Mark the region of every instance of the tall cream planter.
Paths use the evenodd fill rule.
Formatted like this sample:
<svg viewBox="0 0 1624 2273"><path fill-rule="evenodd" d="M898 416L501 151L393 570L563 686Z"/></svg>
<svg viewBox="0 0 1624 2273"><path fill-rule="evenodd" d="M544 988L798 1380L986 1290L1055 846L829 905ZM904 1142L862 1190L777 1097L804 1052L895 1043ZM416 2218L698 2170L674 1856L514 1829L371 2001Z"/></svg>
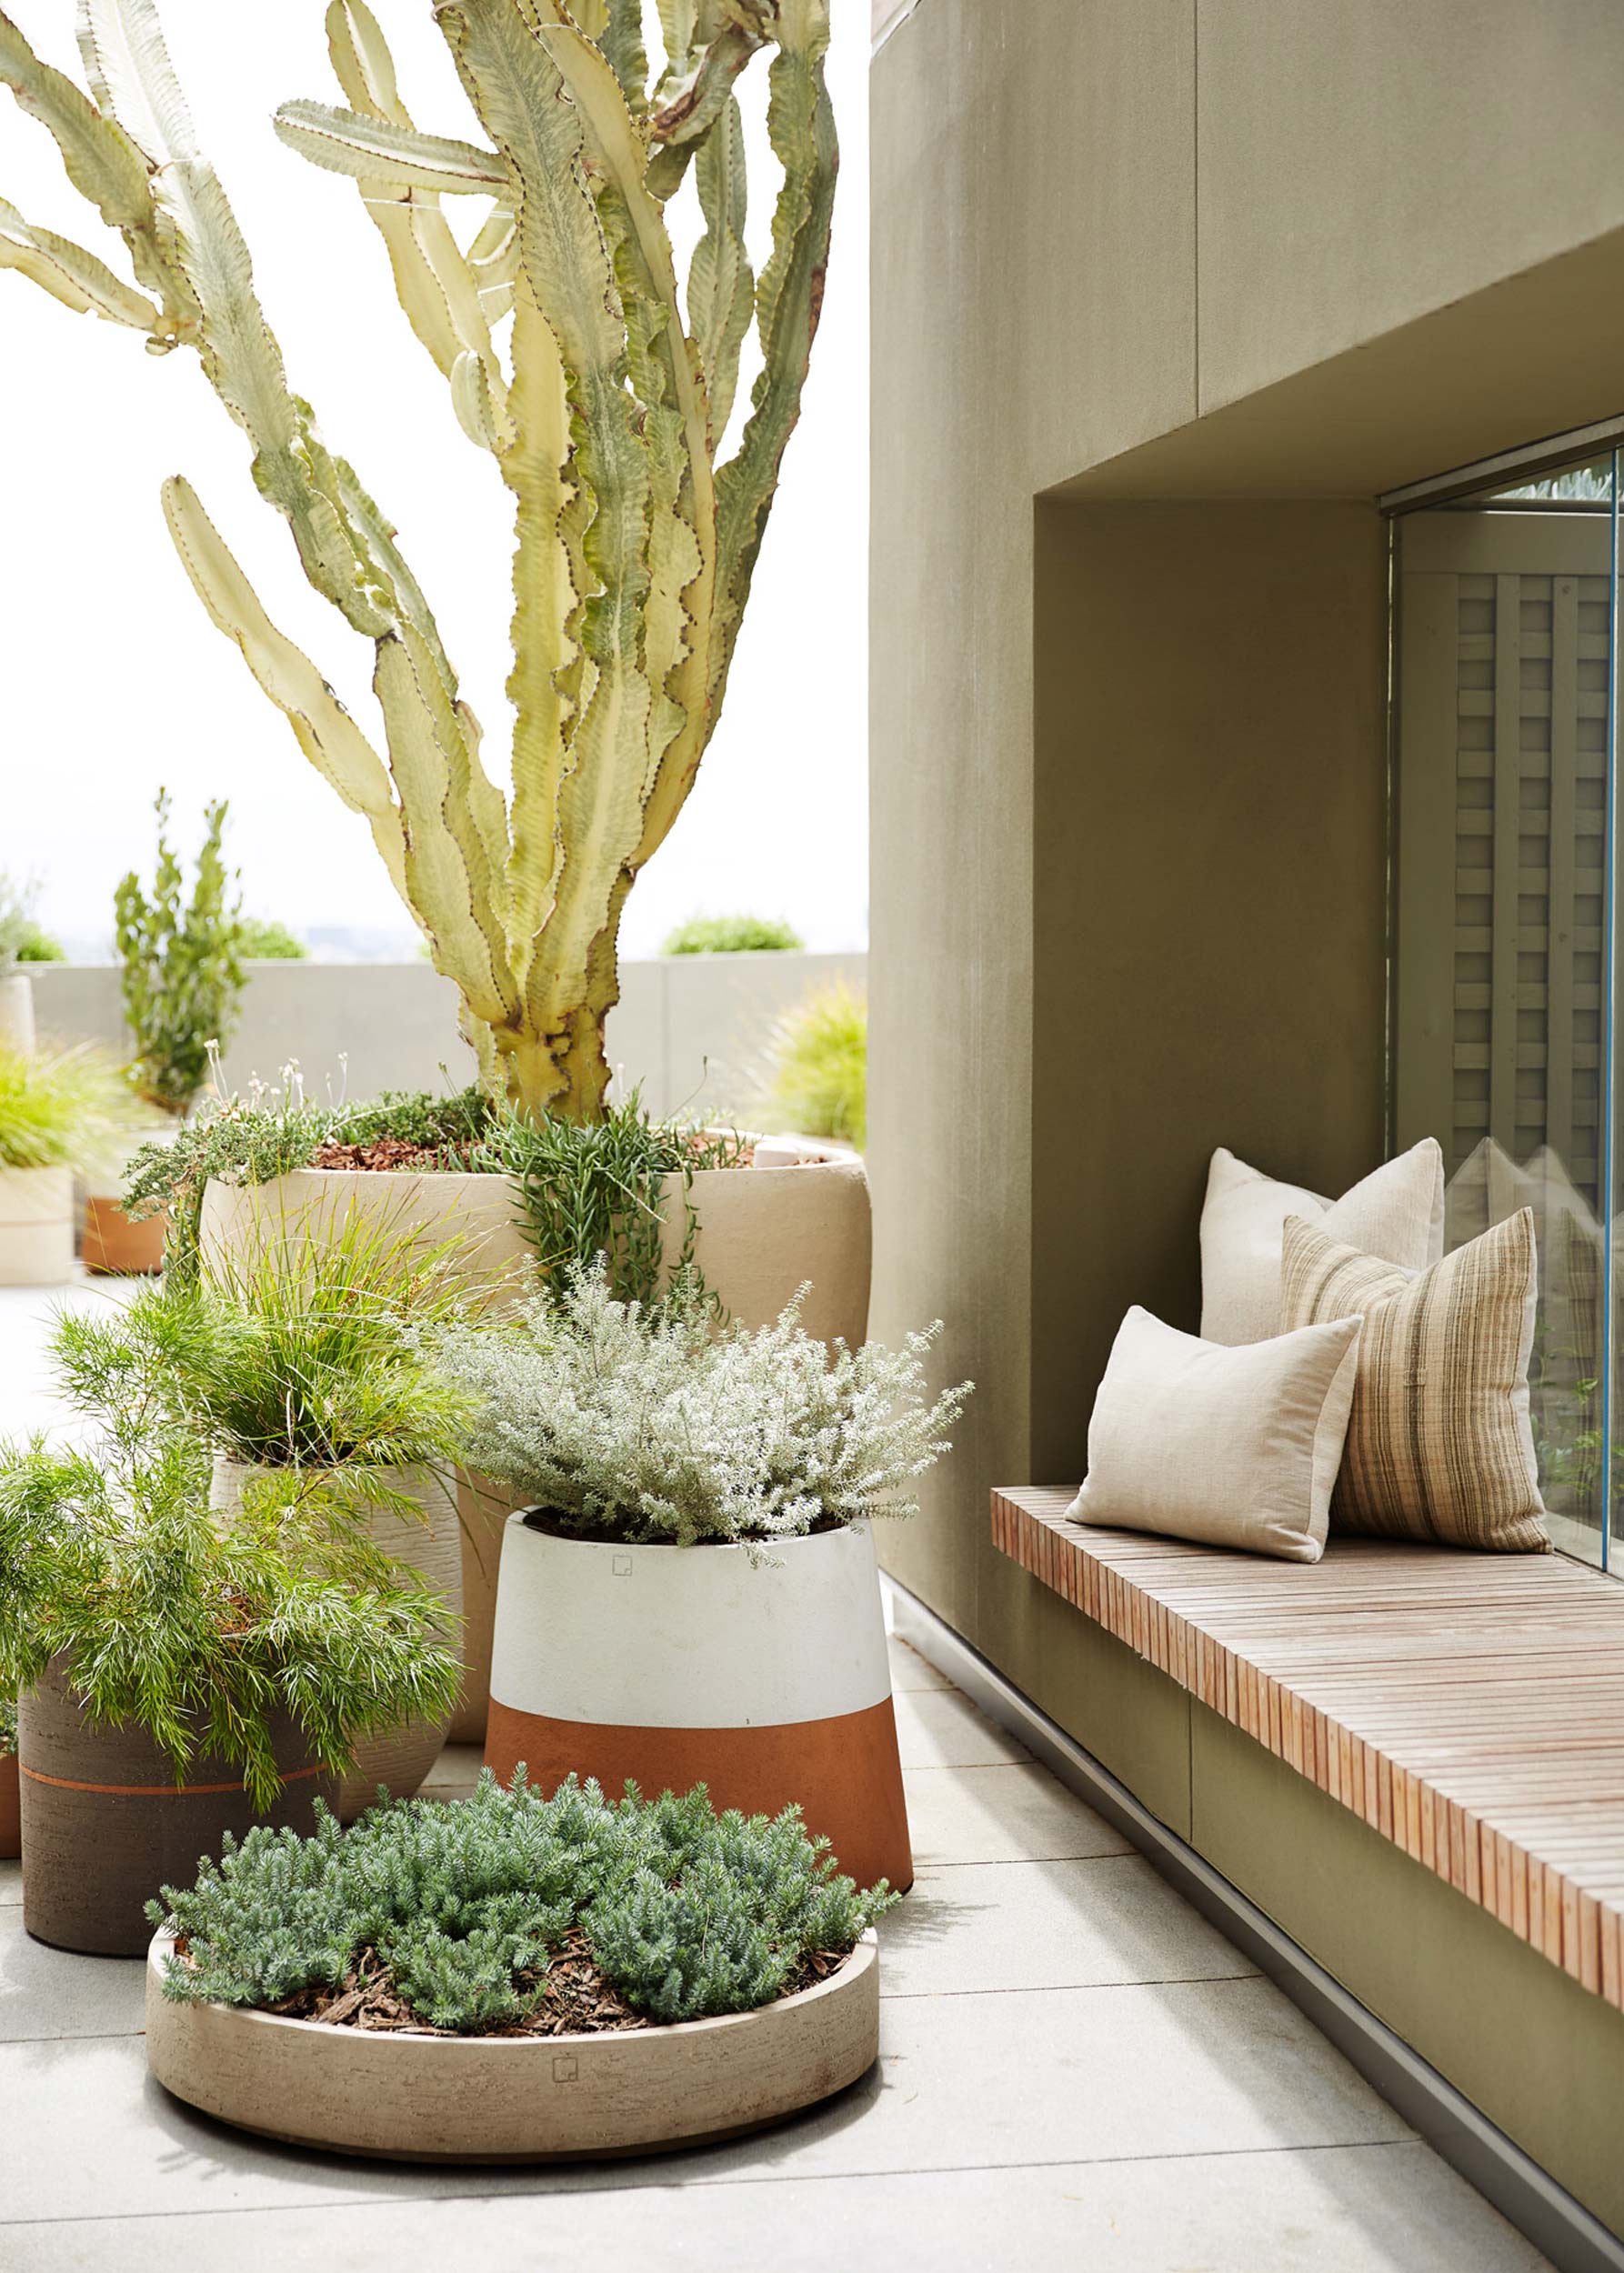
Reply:
<svg viewBox="0 0 1624 2273"><path fill-rule="evenodd" d="M860 1158L833 1147L763 1139L753 1167L700 1170L692 1178L691 1197L697 1222L695 1256L708 1286L735 1317L752 1328L772 1322L806 1281L812 1284L801 1317L808 1334L855 1347L866 1339L871 1269L871 1216L867 1179ZM203 1202L201 1235L205 1257L238 1256L278 1239L299 1240L359 1213L388 1237L412 1240L426 1251L453 1237L465 1243L456 1267L495 1303L511 1298L530 1259L516 1180L500 1175L305 1169L250 1187L209 1183ZM462 1491L466 1686L452 1740L479 1742L485 1735L496 1577L503 1526L515 1503L478 1478L464 1477ZM677 1178L667 1193L666 1253L674 1261L686 1234Z"/></svg>
<svg viewBox="0 0 1624 2273"><path fill-rule="evenodd" d="M31 978L25 972L15 972L0 979L0 1045L25 1054L31 1054L37 1046Z"/></svg>
<svg viewBox="0 0 1624 2273"><path fill-rule="evenodd" d="M0 1286L61 1286L75 1276L73 1176L69 1167L0 1167Z"/></svg>
<svg viewBox="0 0 1624 2273"><path fill-rule="evenodd" d="M444 1599L452 1621L460 1621L463 1595L463 1563L457 1506L446 1483L430 1469L401 1469L394 1478L395 1487L423 1510L419 1520L380 1509L367 1525L371 1539L394 1561L419 1573L432 1591ZM364 1739L356 1746L356 1767L340 1780L336 1810L341 1822L348 1824L376 1801L380 1784L395 1797L410 1797L419 1787L446 1740L452 1723L445 1716L435 1720L414 1719ZM228 1517L240 1509L245 1484L251 1476L267 1471L222 1457L216 1460L211 1489L211 1508ZM454 1622L445 1637L448 1644L458 1638Z"/></svg>

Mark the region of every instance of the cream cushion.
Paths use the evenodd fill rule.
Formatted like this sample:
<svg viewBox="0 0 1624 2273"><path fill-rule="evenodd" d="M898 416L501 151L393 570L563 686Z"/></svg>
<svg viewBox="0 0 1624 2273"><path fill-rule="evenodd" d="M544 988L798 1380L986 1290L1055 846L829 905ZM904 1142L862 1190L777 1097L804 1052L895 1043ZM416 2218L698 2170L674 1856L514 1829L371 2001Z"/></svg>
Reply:
<svg viewBox="0 0 1624 2273"><path fill-rule="evenodd" d="M1228 1347L1254 1342L1281 1332L1280 1278L1283 1226L1289 1216L1318 1222L1328 1237L1408 1269L1419 1269L1439 1259L1443 1252L1445 1206L1444 1162L1439 1144L1429 1137L1362 1179L1336 1201L1270 1178L1220 1147L1212 1157L1200 1227L1202 1287L1201 1337Z"/></svg>
<svg viewBox="0 0 1624 2273"><path fill-rule="evenodd" d="M1231 1349L1179 1332L1135 1307L1119 1327L1088 1427L1088 1476L1068 1514L1082 1523L1149 1532L1313 1563L1323 1553L1330 1496L1340 1461L1355 1382L1360 1322L1352 1317Z"/></svg>
<svg viewBox="0 0 1624 2273"><path fill-rule="evenodd" d="M1533 1214L1525 1208L1420 1273L1410 1273L1326 1237L1322 1226L1292 1219L1285 1227L1281 1294L1287 1324L1299 1327L1358 1315L1363 1320L1353 1407L1331 1512L1335 1528L1480 1549L1541 1552L1549 1549L1530 1423L1528 1368L1534 1335L1538 1277Z"/></svg>

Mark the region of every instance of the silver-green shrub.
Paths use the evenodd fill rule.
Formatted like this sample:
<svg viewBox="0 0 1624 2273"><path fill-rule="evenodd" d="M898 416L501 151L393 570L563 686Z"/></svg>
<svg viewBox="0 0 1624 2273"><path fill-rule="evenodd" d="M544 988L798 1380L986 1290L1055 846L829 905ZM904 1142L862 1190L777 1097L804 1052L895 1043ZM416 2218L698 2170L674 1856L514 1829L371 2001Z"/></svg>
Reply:
<svg viewBox="0 0 1624 2273"><path fill-rule="evenodd" d="M509 1792L486 1769L473 1797L453 1805L422 1800L379 1805L346 1834L324 1810L313 1837L258 1827L238 1843L227 1834L220 1864L205 1859L194 1888L165 1888L148 1914L185 1938L186 1957L170 1960L164 1992L171 2000L262 2007L340 1983L369 1950L418 2017L435 2028L466 2033L522 2020L541 2001L550 1953L578 1927L602 1974L636 2011L662 2023L756 2008L797 1986L810 1957L846 1953L895 1898L883 1885L864 1894L835 1871L826 1840L810 1838L793 1807L776 1819L714 1812L705 1787L645 1803L631 1786L618 1803L571 1777L548 1799L531 1790L521 1767Z"/></svg>
<svg viewBox="0 0 1624 2273"><path fill-rule="evenodd" d="M908 1486L950 1447L948 1433L971 1389L964 1383L930 1400L923 1361L940 1327L909 1337L896 1353L877 1344L829 1349L801 1330L795 1303L770 1327L715 1331L706 1313L657 1316L612 1297L601 1266L572 1272L561 1295L537 1294L511 1331L451 1329L437 1343L440 1364L476 1403L466 1441L467 1462L552 1516L562 1532L640 1543L761 1542L917 1510Z"/></svg>

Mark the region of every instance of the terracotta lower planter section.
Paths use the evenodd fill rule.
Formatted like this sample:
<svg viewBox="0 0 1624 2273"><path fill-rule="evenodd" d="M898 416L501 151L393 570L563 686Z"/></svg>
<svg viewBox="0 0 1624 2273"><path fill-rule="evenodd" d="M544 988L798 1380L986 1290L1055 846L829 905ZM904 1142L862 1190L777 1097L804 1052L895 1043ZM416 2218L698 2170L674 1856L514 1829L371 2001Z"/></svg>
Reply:
<svg viewBox="0 0 1624 2273"><path fill-rule="evenodd" d="M394 1485L423 1508L422 1521L380 1510L367 1526L371 1538L394 1562L417 1572L446 1606L449 1619L442 1637L446 1647L459 1646L462 1602L462 1546L456 1501L440 1477L426 1468L396 1471ZM443 1748L451 1726L449 1716L433 1719L415 1719L361 1740L356 1745L356 1767L341 1779L336 1810L341 1822L350 1823L376 1799L380 1784L396 1798L414 1796ZM216 1458L209 1502L216 1512L229 1515L239 1509L246 1482L256 1471L250 1465Z"/></svg>
<svg viewBox="0 0 1624 2273"><path fill-rule="evenodd" d="M15 1860L21 1853L21 1827L18 1765L15 1755L0 1754L0 1860Z"/></svg>
<svg viewBox="0 0 1624 2273"><path fill-rule="evenodd" d="M273 1724L276 1756L286 1783L272 1813L260 1817L242 1787L240 1767L207 1755L193 1758L185 1786L176 1788L172 1760L141 1727L99 1726L86 1718L57 1659L37 1686L20 1698L19 1737L25 1927L37 1939L74 1951L116 1956L140 1956L151 1938L144 1906L165 1884L191 1884L201 1855L217 1854L226 1829L240 1837L261 1819L311 1833L316 1797L335 1805L337 1777L310 1760L306 1741L290 1719L281 1717Z"/></svg>
<svg viewBox="0 0 1624 2273"><path fill-rule="evenodd" d="M69 1167L0 1168L0 1286L64 1286L75 1277L73 1177Z"/></svg>
<svg viewBox="0 0 1624 2273"><path fill-rule="evenodd" d="M521 1760L533 1781L549 1794L569 1772L594 1778L614 1797L629 1777L648 1796L707 1783L715 1807L772 1815L798 1801L810 1832L828 1836L841 1869L865 1887L883 1877L904 1891L914 1877L872 1533L845 1530L776 1543L768 1562L753 1564L742 1547L617 1547L556 1537L515 1515L506 1530L499 1587L486 1760L506 1784Z"/></svg>
<svg viewBox="0 0 1624 2273"><path fill-rule="evenodd" d="M785 1139L760 1146L758 1167L698 1171L691 1187L698 1225L695 1254L707 1282L732 1314L752 1327L772 1322L805 1282L812 1283L802 1311L802 1325L813 1337L860 1345L867 1334L871 1265L871 1217L868 1186L861 1159L838 1148ZM416 1239L426 1251L455 1237L466 1243L460 1265L470 1284L499 1302L520 1287L532 1253L521 1232L519 1190L513 1179L497 1175L302 1169L254 1187L209 1183L203 1202L201 1234L205 1255L242 1255L272 1241L304 1238L361 1213L386 1237ZM455 1741L480 1742L486 1733L496 1559L493 1537L513 1502L468 1477L463 1490L465 1648L469 1680L452 1735ZM674 1261L685 1233L680 1201L673 1193L667 1199L667 1250Z"/></svg>
<svg viewBox="0 0 1624 2273"><path fill-rule="evenodd" d="M87 1197L81 1255L85 1268L92 1273L115 1275L148 1275L159 1272L163 1266L167 1219L163 1214L134 1221L117 1198L93 1193Z"/></svg>
<svg viewBox="0 0 1624 2273"><path fill-rule="evenodd" d="M297 2146L414 2162L523 2163L678 2148L758 2128L845 2088L870 2068L878 2051L878 1970L876 1938L870 1930L837 1973L811 1988L754 2012L647 2029L552 2037L455 2037L360 2030L214 2005L183 2005L164 1998L161 1982L173 1942L162 1934L150 1944L146 1993L146 2042L151 2072L170 2093L215 2118Z"/></svg>

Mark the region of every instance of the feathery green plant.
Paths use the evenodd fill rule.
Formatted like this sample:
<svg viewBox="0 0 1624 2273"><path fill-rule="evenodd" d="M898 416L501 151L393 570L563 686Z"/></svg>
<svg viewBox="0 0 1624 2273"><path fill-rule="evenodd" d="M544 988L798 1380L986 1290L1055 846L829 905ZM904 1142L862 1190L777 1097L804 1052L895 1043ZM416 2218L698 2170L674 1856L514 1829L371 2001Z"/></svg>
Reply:
<svg viewBox="0 0 1624 2273"><path fill-rule="evenodd" d="M15 1756L17 1749L17 1701L15 1695L5 1690L0 1690L0 1758Z"/></svg>
<svg viewBox="0 0 1624 2273"><path fill-rule="evenodd" d="M861 1148L866 1141L867 1011L865 997L840 980L810 995L776 1020L767 1048L767 1077L763 1110L774 1124L801 1134L841 1141Z"/></svg>
<svg viewBox="0 0 1624 2273"><path fill-rule="evenodd" d="M967 1383L929 1399L922 1361L940 1328L909 1336L898 1353L871 1343L854 1352L809 1339L792 1304L775 1325L754 1330L737 1325L717 1335L703 1313L653 1314L613 1298L602 1266L571 1267L563 1287L536 1297L512 1327L443 1329L436 1341L438 1362L479 1407L467 1436L467 1461L542 1510L561 1533L633 1543L760 1542L917 1511L907 1487L949 1448L947 1434L971 1390Z"/></svg>
<svg viewBox="0 0 1624 2273"><path fill-rule="evenodd" d="M163 1991L173 2001L261 2008L341 1982L371 1954L422 2021L437 2029L469 2033L521 2021L540 2003L549 1956L574 1928L583 1930L600 1971L635 2010L661 2024L756 2008L797 1987L810 1958L849 1952L867 1927L897 1899L883 1883L864 1894L836 1872L825 1839L809 1838L794 1807L776 1819L714 1812L705 1787L645 1803L631 1786L618 1803L570 1777L549 1799L530 1789L522 1767L506 1792L486 1769L472 1798L460 1802L398 1801L375 1808L346 1833L324 1809L313 1837L256 1827L239 1843L228 1833L219 1864L206 1859L191 1889L165 1888L147 1914L185 1938L187 1956L170 1958Z"/></svg>
<svg viewBox="0 0 1624 2273"><path fill-rule="evenodd" d="M805 941L787 921L743 914L719 916L695 916L676 926L667 936L659 952L667 956L719 953L804 951Z"/></svg>
<svg viewBox="0 0 1624 2273"><path fill-rule="evenodd" d="M420 1519L424 1510L399 1485L403 1469L449 1469L459 1456L472 1403L425 1354L425 1332L466 1321L465 1298L455 1276L456 1240L425 1250L411 1235L350 1215L321 1238L291 1237L246 1256L218 1257L192 1283L144 1286L128 1304L99 1312L60 1311L49 1344L57 1376L75 1406L128 1445L155 1422L185 1428L230 1459L275 1472L254 1481L248 1497L269 1515L368 1521L381 1510Z"/></svg>
<svg viewBox="0 0 1624 2273"><path fill-rule="evenodd" d="M166 839L171 801L162 789L155 801L158 832L156 868L150 897L134 870L125 876L115 889L116 947L123 968L122 989L125 1018L136 1041L133 1072L142 1094L171 1116L184 1115L203 1086L210 1066L210 1046L223 1046L235 1022L245 978L239 957L238 915L221 847L227 806L223 800L206 807L206 834L188 901L181 863Z"/></svg>
<svg viewBox="0 0 1624 2273"><path fill-rule="evenodd" d="M494 457L515 503L512 799L484 769L477 725L389 517L321 439L255 295L247 249L177 86L153 0L81 0L78 36L89 93L37 58L11 18L0 13L0 78L56 138L70 178L124 241L134 285L91 253L0 205L0 257L66 305L143 332L153 353L188 345L252 446L255 486L288 523L307 579L372 650L387 766L318 669L274 626L187 482L172 477L163 497L170 530L202 602L340 799L366 817L391 878L457 987L487 1085L532 1116L596 1118L609 1087L603 1023L617 995L617 936L627 892L681 812L717 716L785 448L796 424L822 301L838 153L824 75L831 0L657 0L667 62L651 82L637 0L436 0L435 11L486 141L420 134L402 101L387 45L365 0L331 0L328 48L348 108L294 101L276 115L282 139L313 162L354 179L386 246L409 326L446 379L462 429ZM769 54L767 128L781 174L767 266L754 278L745 244L745 152L736 83L758 53ZM664 208L691 172L704 225L681 293ZM721 456L751 319L764 359L737 449ZM465 254L440 206L444 195L472 196L489 210Z"/></svg>
<svg viewBox="0 0 1624 2273"><path fill-rule="evenodd" d="M461 1678L458 1662L438 1639L444 1605L351 1527L284 1528L251 1517L221 1527L208 1512L209 1460L204 1446L184 1432L152 1425L91 1451L35 1438L0 1454L0 1681L8 1691L28 1690L57 1657L93 1719L143 1727L173 1760L177 1785L198 1753L213 1753L242 1767L244 1786L259 1807L269 1807L280 1787L270 1717L285 1710L306 1735L315 1756L341 1769L352 1766L355 1737L453 1710Z"/></svg>
<svg viewBox="0 0 1624 2273"><path fill-rule="evenodd" d="M144 1109L115 1062L89 1044L25 1053L0 1042L0 1167L69 1167L85 1173L110 1172L118 1167L127 1142L155 1117Z"/></svg>

